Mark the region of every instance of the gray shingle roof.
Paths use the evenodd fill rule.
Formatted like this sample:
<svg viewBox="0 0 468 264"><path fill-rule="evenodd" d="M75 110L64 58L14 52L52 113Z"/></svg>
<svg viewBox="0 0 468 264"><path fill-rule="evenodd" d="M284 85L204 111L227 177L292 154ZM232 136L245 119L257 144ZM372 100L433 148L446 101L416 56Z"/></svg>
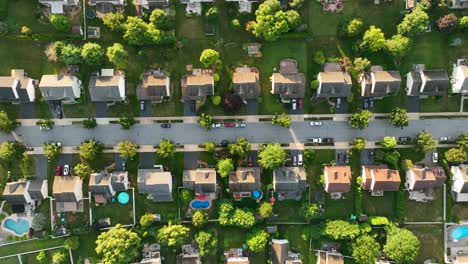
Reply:
<svg viewBox="0 0 468 264"><path fill-rule="evenodd" d="M361 95L365 97L382 97L387 96L398 93L400 89L401 83L401 77L399 71L374 71L369 73L365 73L363 76L362 82L364 82L364 90L361 86L362 92L361 90Z"/></svg>
<svg viewBox="0 0 468 264"><path fill-rule="evenodd" d="M413 83L412 87L407 87L409 90L409 95L415 96L424 95L433 96L437 96L444 95L450 87L450 81L447 72L444 70L426 70L424 71L413 71L408 74L408 78L412 79ZM423 79L424 81L424 88L423 85Z"/></svg>
<svg viewBox="0 0 468 264"><path fill-rule="evenodd" d="M119 89L119 85L122 81L125 82L123 76L92 76L90 79L88 90L89 89L90 96L92 101L102 101L106 102L109 101L122 101L125 99L121 95Z"/></svg>
<svg viewBox="0 0 468 264"><path fill-rule="evenodd" d="M339 71L341 72L320 72L317 78L320 83L320 85L317 91L317 97L347 97L351 95L351 90L352 82L349 73Z"/></svg>

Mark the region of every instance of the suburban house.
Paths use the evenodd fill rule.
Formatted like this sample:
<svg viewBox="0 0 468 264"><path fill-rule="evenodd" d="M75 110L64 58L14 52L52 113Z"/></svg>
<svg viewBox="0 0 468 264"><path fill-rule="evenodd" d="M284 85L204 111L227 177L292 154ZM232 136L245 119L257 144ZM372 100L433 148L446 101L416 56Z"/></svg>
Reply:
<svg viewBox="0 0 468 264"><path fill-rule="evenodd" d="M40 3L47 6L51 8L51 14L63 14L64 12L64 7L71 6L76 6L80 5L80 1L78 0L39 0L39 4Z"/></svg>
<svg viewBox="0 0 468 264"><path fill-rule="evenodd" d="M452 88L452 92L455 93L461 93L465 94L468 93L468 59L459 59L456 65L454 65L452 74L451 78ZM464 2L468 5L468 1Z"/></svg>
<svg viewBox="0 0 468 264"><path fill-rule="evenodd" d="M258 0L227 0L225 1L232 2L238 2L239 4L239 12L242 13L251 13L252 11L252 3L254 2L258 2Z"/></svg>
<svg viewBox="0 0 468 264"><path fill-rule="evenodd" d="M202 264L201 259L201 257L197 248L193 245L187 244L189 245L183 245L182 248L182 252L177 257L177 264Z"/></svg>
<svg viewBox="0 0 468 264"><path fill-rule="evenodd" d="M138 169L137 181L139 193L147 194L148 199L151 199L156 202L168 202L173 201L172 193L173 183L171 172L163 171L162 165L157 168L149 169Z"/></svg>
<svg viewBox="0 0 468 264"><path fill-rule="evenodd" d="M303 98L305 94L305 75L298 72L297 63L295 60L287 59L280 62L280 73L274 73L270 78L272 85L271 94L279 95L283 103L289 103L293 99Z"/></svg>
<svg viewBox="0 0 468 264"><path fill-rule="evenodd" d="M25 206L32 206L33 209L38 205L40 201L48 197L48 189L47 180L32 180L34 181L20 179L22 180L7 183L3 192L3 197L6 202L12 205L12 208L17 212L24 212Z"/></svg>
<svg viewBox="0 0 468 264"><path fill-rule="evenodd" d="M342 254L338 252L334 251L330 251L318 250L316 252L317 260L317 264L344 264L344 258Z"/></svg>
<svg viewBox="0 0 468 264"><path fill-rule="evenodd" d="M453 166L451 167L451 171L453 179L452 192L453 199L458 202L467 202L468 200L468 165L463 164L458 166Z"/></svg>
<svg viewBox="0 0 468 264"><path fill-rule="evenodd" d="M399 92L401 84L401 77L399 71L384 71L381 66L372 66L370 72L365 73L361 75L360 79L361 87L361 96L366 97L382 98L388 96L395 95Z"/></svg>
<svg viewBox="0 0 468 264"><path fill-rule="evenodd" d="M422 97L435 96L440 96L445 95L450 87L450 81L447 72L444 70L419 70L407 73L407 82L406 87L408 96L418 96Z"/></svg>
<svg viewBox="0 0 468 264"><path fill-rule="evenodd" d="M35 80L28 78L24 70L18 69L13 69L10 76L0 76L0 102L10 102L14 103L27 102L35 102L35 89L34 84Z"/></svg>
<svg viewBox="0 0 468 264"><path fill-rule="evenodd" d="M151 264L161 264L162 262L160 252L160 245L156 243L151 244L145 243L143 247L142 252L143 257L141 261L138 263Z"/></svg>
<svg viewBox="0 0 468 264"><path fill-rule="evenodd" d="M420 2L420 0L405 0L405 8L408 10L410 10L417 6Z"/></svg>
<svg viewBox="0 0 468 264"><path fill-rule="evenodd" d="M138 85L136 91L137 96L138 100L148 101L152 101L154 103L161 103L165 99L171 97L170 88L170 79L163 71L159 70L150 70L152 71L145 72L143 76L143 80L142 84Z"/></svg>
<svg viewBox="0 0 468 264"><path fill-rule="evenodd" d="M237 169L229 174L229 189L232 193L235 200L239 200L245 197L252 197L252 192L261 190L261 184L260 180L261 172L261 167L238 167ZM255 197L257 199L261 197Z"/></svg>
<svg viewBox="0 0 468 264"><path fill-rule="evenodd" d="M68 75L62 75L43 75L40 81L39 85L39 89L41 92L43 98L48 101L61 101L64 103L74 103L76 99L80 98L82 83L77 77Z"/></svg>
<svg viewBox="0 0 468 264"><path fill-rule="evenodd" d="M114 71L114 69L102 69L100 75L98 72L96 76L91 76L88 87L90 95L92 101L103 102L120 102L126 100L125 89L125 77L123 73L118 71Z"/></svg>
<svg viewBox="0 0 468 264"><path fill-rule="evenodd" d="M96 203L106 203L111 197L116 195L117 193L126 191L129 186L128 175L128 171L118 171L110 173L106 171L102 171L97 173L93 173L90 175L89 186L89 191L93 196Z"/></svg>
<svg viewBox="0 0 468 264"><path fill-rule="evenodd" d="M250 262L249 257L247 252L241 248L232 248L224 252L225 259L225 263L228 264L250 264Z"/></svg>
<svg viewBox="0 0 468 264"><path fill-rule="evenodd" d="M331 194L332 198L337 199L341 197L343 193L348 193L351 189L351 177L352 179L351 170L351 166L324 166L323 172L325 183L325 191Z"/></svg>
<svg viewBox="0 0 468 264"><path fill-rule="evenodd" d="M195 191L195 195L206 195L208 198L213 199L217 198L217 187L216 170L213 168L200 168L193 170L183 170L183 187Z"/></svg>
<svg viewBox="0 0 468 264"><path fill-rule="evenodd" d="M280 200L285 199L295 199L300 200L303 192L307 186L306 172L303 167L281 167L273 170L273 187L275 192L277 193Z"/></svg>
<svg viewBox="0 0 468 264"><path fill-rule="evenodd" d="M244 67L240 67L242 68L237 68L233 74L233 85L234 93L239 95L243 100L246 104L248 99L257 99L260 94L259 73L256 68Z"/></svg>
<svg viewBox="0 0 468 264"><path fill-rule="evenodd" d="M361 185L364 190L367 190L372 193L372 196L383 196L385 191L398 191L400 186L401 181L399 172L396 170L389 169L387 165L367 165L362 167L362 181Z"/></svg>
<svg viewBox="0 0 468 264"><path fill-rule="evenodd" d="M96 15L97 17L102 19L102 18L105 14L112 13L119 11L123 11L123 7L127 4L125 0L89 0L89 4L90 6L94 6L96 9Z"/></svg>
<svg viewBox="0 0 468 264"><path fill-rule="evenodd" d="M142 8L143 9L150 11L154 10L155 9L165 9L169 7L169 0L135 0L134 2L137 9L137 10L141 12Z"/></svg>
<svg viewBox="0 0 468 264"><path fill-rule="evenodd" d="M449 4L449 8L457 9L461 9L468 8L468 0L455 0L453 1L451 7Z"/></svg>
<svg viewBox="0 0 468 264"><path fill-rule="evenodd" d="M290 251L289 250L289 241L286 239L272 239L271 242L271 264L302 264L301 258L299 253L294 253Z"/></svg>
<svg viewBox="0 0 468 264"><path fill-rule="evenodd" d="M202 13L202 3L211 3L215 1L213 0L181 0L181 1L182 4L186 4L186 13L190 14L201 15Z"/></svg>
<svg viewBox="0 0 468 264"><path fill-rule="evenodd" d="M347 97L351 95L351 91L352 81L351 77L349 73L344 71L339 63L325 63L323 72L321 72L317 75L317 79L319 83L317 90L317 97L324 98Z"/></svg>
<svg viewBox="0 0 468 264"><path fill-rule="evenodd" d="M205 100L209 96L214 95L214 79L212 73L203 73L200 71L194 70L195 74L183 76L181 81L182 91L182 96L184 101L197 100Z"/></svg>
<svg viewBox="0 0 468 264"><path fill-rule="evenodd" d="M54 176L53 189L53 194L56 204L56 212L75 212L83 210L83 195L82 186L83 182L80 177L76 176Z"/></svg>
<svg viewBox="0 0 468 264"><path fill-rule="evenodd" d="M446 179L445 173L442 167L436 166L432 167L414 167L406 171L406 181L405 186L408 191L413 192L411 191L424 192L434 188L443 186Z"/></svg>

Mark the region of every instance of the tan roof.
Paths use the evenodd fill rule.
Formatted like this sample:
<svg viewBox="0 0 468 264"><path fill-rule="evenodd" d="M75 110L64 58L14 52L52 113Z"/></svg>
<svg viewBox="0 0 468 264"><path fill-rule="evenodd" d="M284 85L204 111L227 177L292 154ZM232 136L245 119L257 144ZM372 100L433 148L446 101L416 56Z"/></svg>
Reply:
<svg viewBox="0 0 468 264"><path fill-rule="evenodd" d="M231 182L242 183L253 183L257 182L258 178L258 177L255 176L259 173L256 173L257 171L259 172L261 168L254 168L248 167L242 168L238 167L236 171L230 173L229 177L229 181Z"/></svg>
<svg viewBox="0 0 468 264"><path fill-rule="evenodd" d="M320 72L320 78L321 82L332 82L330 83L344 82L345 78L349 77L342 72Z"/></svg>
<svg viewBox="0 0 468 264"><path fill-rule="evenodd" d="M190 173L193 173L194 180L197 184L202 183L216 183L216 170L214 169L199 169L192 172Z"/></svg>
<svg viewBox="0 0 468 264"><path fill-rule="evenodd" d="M246 257L231 257L227 259L227 263L230 264L249 264L250 262L248 258Z"/></svg>
<svg viewBox="0 0 468 264"><path fill-rule="evenodd" d="M104 173L98 172L100 173L92 173L90 176L89 185L109 185L111 181L111 177L110 174Z"/></svg>
<svg viewBox="0 0 468 264"><path fill-rule="evenodd" d="M186 81L188 86L193 85L211 85L214 81L214 79L212 75L208 74L202 74L198 75L191 75L187 76L187 81Z"/></svg>
<svg viewBox="0 0 468 264"><path fill-rule="evenodd" d="M461 65L459 66L464 75L464 76L468 78L468 66L466 65Z"/></svg>
<svg viewBox="0 0 468 264"><path fill-rule="evenodd" d="M401 81L401 79L398 71L374 71L373 73L376 81L386 81L384 82L393 81Z"/></svg>
<svg viewBox="0 0 468 264"><path fill-rule="evenodd" d="M115 75L113 76L103 76L96 78L95 84L94 85L95 87L99 87L104 86L102 87L115 86L119 86L120 79L123 77L119 75Z"/></svg>
<svg viewBox="0 0 468 264"><path fill-rule="evenodd" d="M153 75L146 75L144 81L144 86L166 86L166 81L167 77L166 76L162 77L156 77Z"/></svg>
<svg viewBox="0 0 468 264"><path fill-rule="evenodd" d="M350 166L325 166L324 169L324 173L327 177L328 185L328 192L349 192L351 187L351 178L352 178Z"/></svg>
<svg viewBox="0 0 468 264"><path fill-rule="evenodd" d="M139 177L143 177L146 185L154 185L165 184L172 185L172 178L171 173L166 171L162 171L158 169L139 169L138 172Z"/></svg>
<svg viewBox="0 0 468 264"><path fill-rule="evenodd" d="M337 253L330 252L320 251L319 256L320 264L344 264L344 258L341 254Z"/></svg>
<svg viewBox="0 0 468 264"><path fill-rule="evenodd" d="M304 75L300 73L293 74L289 74L273 73L273 78L274 76L275 83L291 84L295 84L295 83L299 84L303 84L304 82Z"/></svg>
<svg viewBox="0 0 468 264"><path fill-rule="evenodd" d="M258 80L258 73L256 72L234 72L233 77L233 83L256 83Z"/></svg>
<svg viewBox="0 0 468 264"><path fill-rule="evenodd" d="M81 189L82 184L82 180L77 176L54 176L53 188L53 192L54 194L65 193L70 193L75 191L76 187L80 187Z"/></svg>
<svg viewBox="0 0 468 264"><path fill-rule="evenodd" d="M23 195L27 190L26 191L27 182L25 181L20 181L16 182L11 182L7 183L4 190L3 195Z"/></svg>
<svg viewBox="0 0 468 264"><path fill-rule="evenodd" d="M40 87L67 87L72 86L73 80L74 80L74 76L64 75L43 75L39 84Z"/></svg>

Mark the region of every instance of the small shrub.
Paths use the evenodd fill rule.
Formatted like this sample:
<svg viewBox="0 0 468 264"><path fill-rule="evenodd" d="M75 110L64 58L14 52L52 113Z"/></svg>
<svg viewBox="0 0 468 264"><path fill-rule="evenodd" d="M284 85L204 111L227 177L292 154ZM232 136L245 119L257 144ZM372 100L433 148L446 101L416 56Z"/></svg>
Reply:
<svg viewBox="0 0 468 264"><path fill-rule="evenodd" d="M212 103L217 106L220 105L221 101L221 97L219 96L213 96L212 99Z"/></svg>
<svg viewBox="0 0 468 264"><path fill-rule="evenodd" d="M231 22L232 27L236 29L239 29L241 26L240 21L237 19L233 19Z"/></svg>
<svg viewBox="0 0 468 264"><path fill-rule="evenodd" d="M316 51L313 56L313 60L316 64L320 65L323 65L325 62L325 56L323 52L324 51L318 50L320 51Z"/></svg>

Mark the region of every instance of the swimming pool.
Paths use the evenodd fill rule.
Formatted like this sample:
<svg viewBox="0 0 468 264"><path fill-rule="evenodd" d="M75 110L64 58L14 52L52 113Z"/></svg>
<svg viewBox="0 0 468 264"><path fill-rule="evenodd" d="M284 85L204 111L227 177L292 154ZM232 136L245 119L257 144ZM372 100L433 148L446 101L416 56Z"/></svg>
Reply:
<svg viewBox="0 0 468 264"><path fill-rule="evenodd" d="M14 233L19 236L26 234L29 232L29 228L30 226L28 221L24 219L20 218L19 218L16 220L9 218L8 218L4 221L3 226L4 228Z"/></svg>
<svg viewBox="0 0 468 264"><path fill-rule="evenodd" d="M465 238L463 237L468 237L468 226L462 226L455 228L451 233L452 239L455 241L460 241L458 240Z"/></svg>
<svg viewBox="0 0 468 264"><path fill-rule="evenodd" d="M122 192L118 194L117 199L120 204L124 204L123 205L128 203L129 201L129 194L126 192Z"/></svg>
<svg viewBox="0 0 468 264"><path fill-rule="evenodd" d="M207 209L211 207L211 201L207 200L193 200L190 204L190 205L192 209Z"/></svg>

